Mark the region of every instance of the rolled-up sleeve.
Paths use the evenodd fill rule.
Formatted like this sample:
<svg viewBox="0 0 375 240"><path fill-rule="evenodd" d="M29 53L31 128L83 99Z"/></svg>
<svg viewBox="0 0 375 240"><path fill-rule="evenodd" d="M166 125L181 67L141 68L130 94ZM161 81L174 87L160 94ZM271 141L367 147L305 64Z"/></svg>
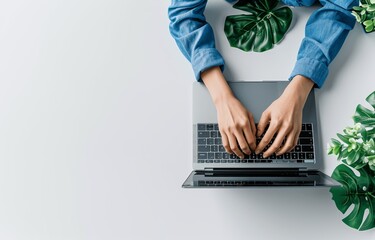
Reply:
<svg viewBox="0 0 375 240"><path fill-rule="evenodd" d="M200 74L207 69L218 65L223 71L224 67L224 59L216 48L215 43L214 34L211 26L207 23L204 15L204 11L208 0L172 0L171 4L168 9L168 14L170 21L169 29L172 36L175 40L179 48L185 57L191 62L196 80L200 81L201 79Z"/></svg>
<svg viewBox="0 0 375 240"><path fill-rule="evenodd" d="M340 50L350 30L353 29L355 22L355 18L351 14L351 8L356 5L358 5L358 0L321 0L320 2L323 6L315 11L310 17L306 25L305 32L305 36L302 42L297 56L297 60L294 68L290 76L290 79L297 75L302 75L309 78L315 82L315 86L320 88L324 83L328 75L328 67ZM304 0L296 2L303 3Z"/></svg>

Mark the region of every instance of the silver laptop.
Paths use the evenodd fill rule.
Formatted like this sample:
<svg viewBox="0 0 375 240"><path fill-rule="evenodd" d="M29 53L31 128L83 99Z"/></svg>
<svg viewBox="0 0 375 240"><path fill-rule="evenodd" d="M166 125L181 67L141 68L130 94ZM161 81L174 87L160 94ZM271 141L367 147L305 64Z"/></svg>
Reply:
<svg viewBox="0 0 375 240"><path fill-rule="evenodd" d="M261 154L252 153L241 159L234 155L226 153L221 143L220 133L218 129L216 110L207 89L203 83L193 82L193 170L182 186L187 188L238 187L291 186L304 186L309 187L324 186L329 187L340 186L340 184L318 170L322 167L322 152L320 139L318 135L318 127L314 90L313 89L309 95L303 110L303 125L297 146L290 152L279 156L273 155L265 159ZM253 115L257 124L263 111L275 100L280 96L288 84L287 80L268 82L228 82L234 94Z"/></svg>

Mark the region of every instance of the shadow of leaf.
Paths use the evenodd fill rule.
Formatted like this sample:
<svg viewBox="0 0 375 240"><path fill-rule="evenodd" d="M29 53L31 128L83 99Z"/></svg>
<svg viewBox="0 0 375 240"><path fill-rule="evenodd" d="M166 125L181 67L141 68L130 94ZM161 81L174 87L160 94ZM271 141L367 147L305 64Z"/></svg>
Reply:
<svg viewBox="0 0 375 240"><path fill-rule="evenodd" d="M354 204L354 207L350 213L343 220L344 223L351 227L361 231L370 229L375 227L375 177L373 172L368 168L359 169L360 176L356 175L351 168L344 164L340 164L335 169L332 175L332 177L344 186L331 188L332 197L337 207L342 213L346 213L350 206ZM369 211L367 217L365 217L365 212L367 208Z"/></svg>

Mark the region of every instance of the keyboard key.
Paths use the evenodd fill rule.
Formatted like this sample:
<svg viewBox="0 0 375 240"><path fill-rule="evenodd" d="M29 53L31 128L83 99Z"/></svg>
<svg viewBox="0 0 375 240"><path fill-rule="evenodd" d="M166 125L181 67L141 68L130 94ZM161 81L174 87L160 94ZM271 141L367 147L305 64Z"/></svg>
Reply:
<svg viewBox="0 0 375 240"><path fill-rule="evenodd" d="M301 132L299 136L300 138L303 137L312 137L312 131L301 131Z"/></svg>
<svg viewBox="0 0 375 240"><path fill-rule="evenodd" d="M306 124L302 124L302 126L301 130L306 130Z"/></svg>
<svg viewBox="0 0 375 240"><path fill-rule="evenodd" d="M270 159L276 159L276 154L272 154L270 157Z"/></svg>
<svg viewBox="0 0 375 240"><path fill-rule="evenodd" d="M291 157L290 153L285 153L284 156L285 159L290 159Z"/></svg>
<svg viewBox="0 0 375 240"><path fill-rule="evenodd" d="M207 155L208 159L214 159L215 156L214 153L208 153Z"/></svg>
<svg viewBox="0 0 375 240"><path fill-rule="evenodd" d="M207 124L206 126L206 130L214 130L214 125L212 124Z"/></svg>
<svg viewBox="0 0 375 240"><path fill-rule="evenodd" d="M230 155L230 159L236 159L236 155L234 154L230 154L229 157Z"/></svg>
<svg viewBox="0 0 375 240"><path fill-rule="evenodd" d="M227 160L221 160L221 163L227 163Z"/></svg>
<svg viewBox="0 0 375 240"><path fill-rule="evenodd" d="M314 154L312 153L307 153L306 158L309 159L314 159Z"/></svg>
<svg viewBox="0 0 375 240"><path fill-rule="evenodd" d="M220 160L216 160L218 159L214 160L214 163L220 163Z"/></svg>
<svg viewBox="0 0 375 240"><path fill-rule="evenodd" d="M207 153L198 153L198 159L207 159Z"/></svg>
<svg viewBox="0 0 375 240"><path fill-rule="evenodd" d="M198 138L208 138L209 136L209 131L198 131Z"/></svg>
<svg viewBox="0 0 375 240"><path fill-rule="evenodd" d="M204 124L198 124L197 126L198 130L206 130L206 125Z"/></svg>
<svg viewBox="0 0 375 240"><path fill-rule="evenodd" d="M296 145L294 148L294 152L301 152L301 150L302 150L300 145Z"/></svg>
<svg viewBox="0 0 375 240"><path fill-rule="evenodd" d="M196 162L200 163L204 163L206 161L202 160L199 160Z"/></svg>
<svg viewBox="0 0 375 240"><path fill-rule="evenodd" d="M234 163L234 160L228 160L228 163Z"/></svg>
<svg viewBox="0 0 375 240"><path fill-rule="evenodd" d="M214 130L217 130L218 132L219 128L218 124L214 124Z"/></svg>
<svg viewBox="0 0 375 240"><path fill-rule="evenodd" d="M222 142L221 138L215 138L215 144L217 145L221 145L222 143Z"/></svg>
<svg viewBox="0 0 375 240"><path fill-rule="evenodd" d="M284 158L283 155L278 155L280 156L276 156L276 159L283 159Z"/></svg>
<svg viewBox="0 0 375 240"><path fill-rule="evenodd" d="M304 153L299 153L299 159L306 159L306 154Z"/></svg>
<svg viewBox="0 0 375 240"><path fill-rule="evenodd" d="M256 159L257 157L258 156L254 153L251 153L250 155L250 159Z"/></svg>
<svg viewBox="0 0 375 240"><path fill-rule="evenodd" d="M291 155L292 159L298 159L298 153L292 153Z"/></svg>
<svg viewBox="0 0 375 240"><path fill-rule="evenodd" d="M306 130L312 130L312 124L306 124Z"/></svg>
<svg viewBox="0 0 375 240"><path fill-rule="evenodd" d="M206 145L206 139L204 138L199 138L198 141L198 145Z"/></svg>
<svg viewBox="0 0 375 240"><path fill-rule="evenodd" d="M225 148L221 145L219 147L219 152L225 152Z"/></svg>
<svg viewBox="0 0 375 240"><path fill-rule="evenodd" d="M229 159L229 154L225 152L226 153L222 153L223 160L224 159Z"/></svg>
<svg viewBox="0 0 375 240"><path fill-rule="evenodd" d="M219 137L218 136L217 131L211 131L210 133L210 137L213 138Z"/></svg>
<svg viewBox="0 0 375 240"><path fill-rule="evenodd" d="M299 144L304 145L312 145L313 143L313 139L311 138L300 138L299 140Z"/></svg>
<svg viewBox="0 0 375 240"><path fill-rule="evenodd" d="M206 160L206 163L213 163L213 160Z"/></svg>
<svg viewBox="0 0 375 240"><path fill-rule="evenodd" d="M207 141L207 145L213 145L214 143L214 139L212 138L208 138Z"/></svg>
<svg viewBox="0 0 375 240"><path fill-rule="evenodd" d="M241 163L245 163L249 162L245 159L241 160Z"/></svg>
<svg viewBox="0 0 375 240"><path fill-rule="evenodd" d="M211 152L218 152L218 146L216 145L212 145L211 148Z"/></svg>
<svg viewBox="0 0 375 240"><path fill-rule="evenodd" d="M198 152L210 152L210 146L204 145L199 145L198 148Z"/></svg>
<svg viewBox="0 0 375 240"><path fill-rule="evenodd" d="M309 145L303 145L302 147L302 151L305 152L313 152L314 151L313 146Z"/></svg>
<svg viewBox="0 0 375 240"><path fill-rule="evenodd" d="M224 157L222 155L224 154L221 153L215 153L215 159L221 159Z"/></svg>

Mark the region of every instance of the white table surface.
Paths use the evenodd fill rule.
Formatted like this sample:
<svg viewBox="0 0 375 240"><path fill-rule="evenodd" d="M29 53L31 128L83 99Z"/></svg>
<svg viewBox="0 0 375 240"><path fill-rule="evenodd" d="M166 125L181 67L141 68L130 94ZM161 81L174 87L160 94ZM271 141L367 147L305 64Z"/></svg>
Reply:
<svg viewBox="0 0 375 240"><path fill-rule="evenodd" d="M366 240L375 239L375 231L357 232L341 222L343 216L336 208L327 189L185 190L180 187L191 170L191 84L194 80L190 64L182 56L169 34L167 12L169 1L71 0L1 1L0 15L0 239L12 240L109 239L143 240L194 239L268 239L315 239ZM324 143L345 127L352 124L351 117L358 103L365 103L364 98L375 89L375 78L373 73L375 33L365 35L357 24L339 55L330 68L331 72L323 89L317 91L322 137ZM227 2L211 0L207 9L207 18L212 24L217 35L217 45L227 61L226 74L228 80L286 79L293 66L306 21L313 8L293 9L296 20L283 42L272 50L263 54L247 53L229 47L222 30L225 17L235 12ZM330 175L337 164L335 158L324 156L324 172Z"/></svg>

